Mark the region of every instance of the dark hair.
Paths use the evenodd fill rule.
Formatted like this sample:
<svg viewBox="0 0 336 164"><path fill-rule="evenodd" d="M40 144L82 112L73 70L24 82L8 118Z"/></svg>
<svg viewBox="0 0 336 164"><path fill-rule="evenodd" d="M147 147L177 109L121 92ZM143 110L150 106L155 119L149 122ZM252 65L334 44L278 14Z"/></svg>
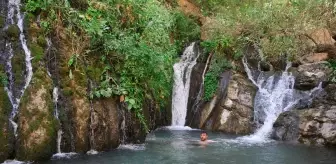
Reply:
<svg viewBox="0 0 336 164"><path fill-rule="evenodd" d="M201 134L205 133L206 134L208 133L206 131L202 131Z"/></svg>

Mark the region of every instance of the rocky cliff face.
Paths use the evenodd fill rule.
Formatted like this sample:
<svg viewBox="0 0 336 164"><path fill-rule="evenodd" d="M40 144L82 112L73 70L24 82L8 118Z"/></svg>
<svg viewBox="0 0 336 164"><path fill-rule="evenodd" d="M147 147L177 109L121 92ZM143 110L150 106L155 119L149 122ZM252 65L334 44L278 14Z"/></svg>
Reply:
<svg viewBox="0 0 336 164"><path fill-rule="evenodd" d="M198 110L199 114L193 120L190 124L192 127L205 129L224 132L234 134L248 134L252 132L253 128L253 101L256 89L246 76L238 72L234 72L228 71L221 74L221 79L219 83L218 89L215 95L211 101L207 102L202 101ZM190 108L188 108L189 112L192 112ZM187 115L187 121L189 118Z"/></svg>
<svg viewBox="0 0 336 164"><path fill-rule="evenodd" d="M335 122L336 118L335 114L336 110L335 92L336 86L335 84L330 84L324 89L325 91L322 96L314 100L312 106L305 108L283 113L279 117L274 125L273 137L278 140L291 141L297 141L305 144L330 145L335 145L336 132L335 130L336 126Z"/></svg>
<svg viewBox="0 0 336 164"><path fill-rule="evenodd" d="M107 151L117 147L121 144L134 143L140 143L144 142L147 132L135 114L126 108L125 104L116 97L110 98L101 98L89 99L89 93L99 78L99 70L94 70L85 63L78 64L74 67L69 66L68 62L72 55L75 53L72 48L71 37L61 30L57 37L50 38L50 42L45 37L37 18L31 17L26 22L26 32L28 47L31 52L33 71L33 76L29 85L23 95L18 108L18 114L14 119L18 126L17 131L17 137L14 136L13 127L9 120L10 114L13 107L5 89L8 84L4 84L0 77L0 163L7 159L15 159L26 161L36 161L48 159L55 153L61 153L57 151L58 130L62 130L60 146L60 152L70 152L85 153L91 149L99 151ZM0 57L0 76L4 75L8 69L7 62L12 63L13 78L3 80L13 84L15 94L19 94L25 79L26 74L25 69L26 65L25 58L19 39L19 32L17 26L14 25L6 30L1 30L0 35L1 52ZM162 108L154 101L148 98L143 107L143 113L147 122L147 127L152 130L159 126L169 125L171 120L170 115L171 115L169 106ZM13 46L13 57L9 57L8 47L3 46L10 42ZM54 99L53 90L55 87L60 88L56 103ZM1 3L1 15L5 15L6 11L2 11L7 5ZM89 62L95 62L100 59L92 58ZM0 16L0 24L5 22ZM55 115L56 109L57 107L58 117ZM83 41L82 48L86 48ZM0 28L5 27L1 24Z"/></svg>
<svg viewBox="0 0 336 164"><path fill-rule="evenodd" d="M326 51L307 55L302 58L299 66L293 69L296 76L295 87L299 90L305 90L312 89L321 83L325 91L315 98L310 106L304 106L292 111L282 113L273 126L273 139L298 142L310 145L330 145L334 146L336 143L336 121L336 97L335 93L336 89L336 85L331 81L333 71L326 61L334 57L333 51L329 49ZM314 31L311 36L317 45L317 50L320 45L333 45L335 41L333 40L329 31L325 29Z"/></svg>

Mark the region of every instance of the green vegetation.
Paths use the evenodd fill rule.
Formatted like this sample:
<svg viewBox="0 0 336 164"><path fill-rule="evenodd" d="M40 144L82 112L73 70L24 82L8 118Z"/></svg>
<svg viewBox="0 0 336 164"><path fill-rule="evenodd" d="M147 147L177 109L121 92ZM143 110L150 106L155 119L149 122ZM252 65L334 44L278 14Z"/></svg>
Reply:
<svg viewBox="0 0 336 164"><path fill-rule="evenodd" d="M146 121L143 115L142 109L145 99L153 99L162 108L166 107L171 94L173 73L172 66L178 53L185 44L200 37L200 28L195 18L190 18L175 9L167 9L164 2L153 0L107 0L103 1L91 0L87 1L83 0L70 1L66 0L55 1L39 0L27 0L25 10L33 15L41 15L41 25L44 35L53 35L62 36L64 32L74 40L80 40L84 43L71 43L70 47L76 52L68 59L69 76L71 80L74 73L80 65L86 67L85 72L79 72L82 74L87 74L98 84L88 96L92 99L98 99L103 97L124 96L129 110L134 111L136 115L142 123L146 129ZM72 94L71 90L67 90L67 94ZM88 46L85 46L85 42L88 42ZM101 77L96 78L97 74Z"/></svg>
<svg viewBox="0 0 336 164"><path fill-rule="evenodd" d="M334 83L336 82L336 61L334 60L330 60L328 61L329 65L328 65L332 70L332 72L328 80Z"/></svg>
<svg viewBox="0 0 336 164"><path fill-rule="evenodd" d="M210 41L205 41L201 43L201 46L204 47L207 53L212 56L211 62L209 66L209 69L205 75L204 80L204 100L209 101L210 101L216 92L217 91L219 78L221 73L228 69L232 67L230 61L229 63L228 57L232 54L227 54L225 51L231 47L231 40L233 39L223 37L218 39Z"/></svg>
<svg viewBox="0 0 336 164"><path fill-rule="evenodd" d="M146 99L153 99L160 108L165 108L171 95L173 73L172 66L177 55L181 52L183 45L195 40L204 39L201 44L209 54L214 54L208 71L205 77L205 100L210 100L217 89L219 75L227 69L231 69L231 61L240 59L244 48L248 44L254 44L261 48L264 60L277 61L279 56L286 55L289 59L294 60L298 57L311 51L310 38L306 36L315 29L321 27L326 27L334 14L332 3L328 0L271 0L266 2L257 0L232 0L228 1L216 0L197 0L191 1L200 7L205 19L196 14L188 16L178 9L176 2L152 0L61 0L57 1L45 0L26 0L25 10L29 19L35 19L37 15L41 16L40 26L44 36L39 36L38 42L41 47L45 46L44 37L49 36L70 40L66 44L67 52L73 53L63 57L68 60L61 72L68 74L69 80L74 80L75 74L89 77L95 84L93 90L87 96L92 99L96 99L117 96L125 96L125 101L129 110L133 111L138 117L142 124L146 125L142 109ZM66 95L71 95L78 91L74 91L68 86L63 86ZM35 46L34 51L40 52L41 48ZM79 80L84 83L85 79Z"/></svg>
<svg viewBox="0 0 336 164"><path fill-rule="evenodd" d="M0 69L0 87L6 86L8 82L8 81L7 77L4 72Z"/></svg>
<svg viewBox="0 0 336 164"><path fill-rule="evenodd" d="M250 0L232 0L228 1L216 0L195 0L195 3L199 6L204 15L208 17L209 21L203 25L203 32L206 36L206 40L201 44L209 53L214 54L209 70L205 76L205 88L204 99L208 101L212 98L216 91L220 74L226 69L231 68L228 61L239 60L243 54L244 47L249 44L257 45L263 53L261 57L268 61L278 61L281 56L286 55L289 60L296 60L301 56L305 55L312 52L311 41L309 37L310 33L315 29L323 27L328 27L328 23L333 17L334 12L331 1L325 0L317 0L313 1L305 0L272 0L268 1Z"/></svg>
<svg viewBox="0 0 336 164"><path fill-rule="evenodd" d="M272 0L268 1L248 0L233 0L229 1L211 0L210 1L196 0L203 10L212 19L212 23L208 25L204 28L209 40L215 40L217 37L226 36L233 38L232 43L234 48L238 49L247 43L250 43L258 45L264 53L264 58L268 60L277 60L278 56L285 54L293 59L307 53L310 49L308 48L309 40L306 36L308 34L313 30L320 27L327 27L327 23L333 16L333 11L330 0L316 0L312 1L306 0Z"/></svg>

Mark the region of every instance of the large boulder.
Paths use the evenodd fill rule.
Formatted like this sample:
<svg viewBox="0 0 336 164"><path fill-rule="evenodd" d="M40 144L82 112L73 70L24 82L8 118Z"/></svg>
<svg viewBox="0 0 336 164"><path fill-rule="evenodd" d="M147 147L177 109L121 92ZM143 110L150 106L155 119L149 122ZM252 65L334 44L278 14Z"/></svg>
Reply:
<svg viewBox="0 0 336 164"><path fill-rule="evenodd" d="M256 92L256 89L252 83L245 77L240 74L234 74L228 86L227 96L225 98L221 99L220 104L216 107L222 109L215 121L213 126L213 130L223 131L224 132L236 134L247 134L252 132L253 108L254 97Z"/></svg>
<svg viewBox="0 0 336 164"><path fill-rule="evenodd" d="M301 90L310 90L318 86L322 81L322 83L326 83L329 79L330 74L331 76L332 71L327 62L318 62L316 63L312 63L300 65L297 69L297 71L293 73L296 76L294 88Z"/></svg>
<svg viewBox="0 0 336 164"><path fill-rule="evenodd" d="M247 134L252 132L253 118L253 104L254 96L256 92L256 88L248 79L248 78L239 73L235 73L231 76L222 76L219 89L213 99L205 105L202 111L199 127L205 129L210 129L216 131L220 131L228 133L237 134Z"/></svg>
<svg viewBox="0 0 336 164"><path fill-rule="evenodd" d="M301 112L300 115L300 127L299 125L300 134L298 140L303 143L306 144L332 145L336 144L336 106L326 107L328 106L321 106L317 108L312 108Z"/></svg>

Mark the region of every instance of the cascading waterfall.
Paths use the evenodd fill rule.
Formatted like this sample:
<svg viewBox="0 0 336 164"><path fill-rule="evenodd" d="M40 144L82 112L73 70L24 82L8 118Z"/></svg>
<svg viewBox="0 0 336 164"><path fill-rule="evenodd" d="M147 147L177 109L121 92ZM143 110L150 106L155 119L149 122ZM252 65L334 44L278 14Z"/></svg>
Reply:
<svg viewBox="0 0 336 164"><path fill-rule="evenodd" d="M267 140L270 136L272 130L273 124L281 113L292 109L302 101L308 102L312 100L317 93L322 90L321 84L315 88L310 91L302 92L304 91L298 91L294 89L295 77L287 70L291 67L291 63L288 63L285 71L279 74L276 73L270 76L266 72L258 71L259 75L256 76L249 67L248 63L246 58L243 58L243 63L248 77L258 88L255 98L254 111L254 118L256 123L263 122L254 134L243 138L251 141L262 142Z"/></svg>
<svg viewBox="0 0 336 164"><path fill-rule="evenodd" d="M190 82L191 73L194 66L199 56L199 53L196 54L194 48L195 50L195 42L193 42L184 51L179 63L174 64L174 84L173 88L172 109L172 126L184 126L187 112L187 107L189 94Z"/></svg>
<svg viewBox="0 0 336 164"><path fill-rule="evenodd" d="M33 73L31 61L31 53L29 49L28 48L23 30L23 22L24 14L21 13L20 9L21 1L19 0L9 0L8 5L8 12L7 19L6 23L7 23L5 28L8 28L8 25L15 24L17 25L20 31L20 36L19 36L22 48L24 50L25 56L26 71L25 72L25 81L24 85L21 89L19 94L17 95L14 94L13 77L11 61L11 59L14 55L11 43L7 42L6 46L9 50L9 57L6 66L7 74L9 74L9 83L8 87L5 88L10 99L12 106L12 111L9 119L13 126L15 137L17 134L17 125L14 119L17 115L21 97L23 96L24 92L30 83ZM14 19L15 17L15 12L16 14L16 18L17 22L15 23Z"/></svg>

